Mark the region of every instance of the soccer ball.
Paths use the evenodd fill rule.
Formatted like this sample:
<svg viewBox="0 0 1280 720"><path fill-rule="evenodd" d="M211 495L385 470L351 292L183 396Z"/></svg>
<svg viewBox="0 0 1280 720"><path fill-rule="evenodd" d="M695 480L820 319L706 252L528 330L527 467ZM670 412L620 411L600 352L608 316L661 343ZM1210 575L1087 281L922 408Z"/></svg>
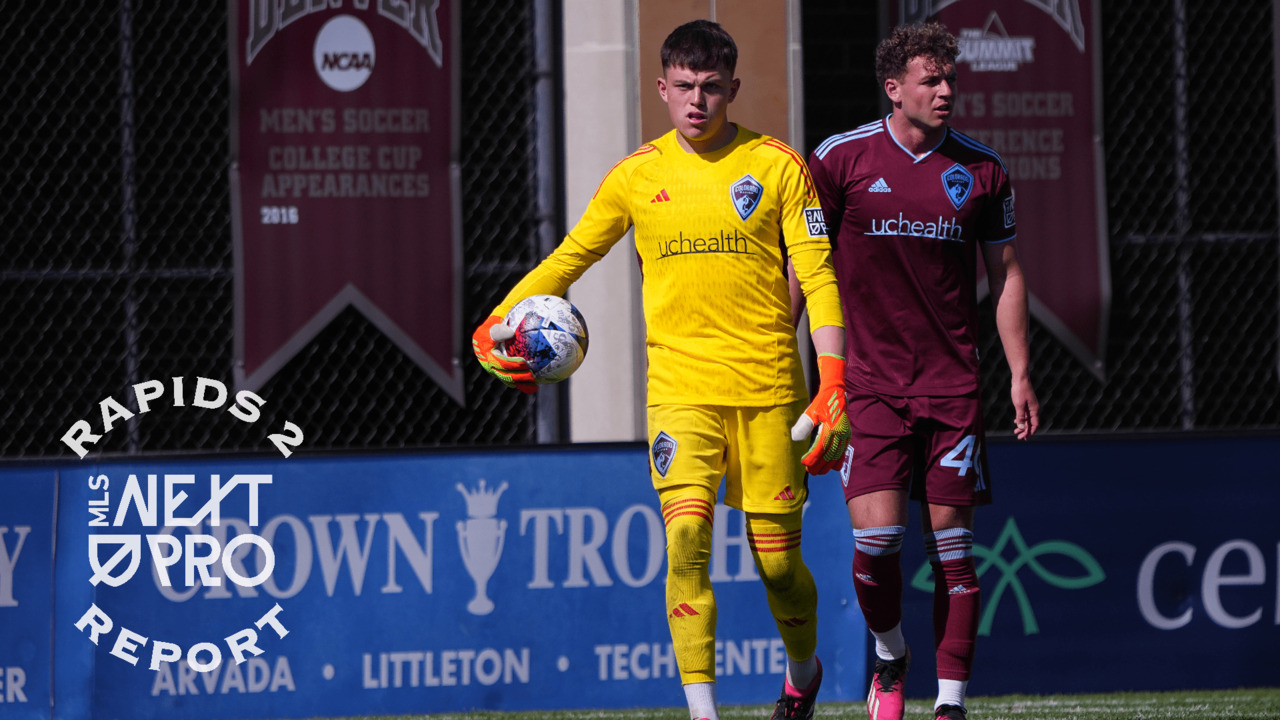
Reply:
<svg viewBox="0 0 1280 720"><path fill-rule="evenodd" d="M525 358L536 382L543 385L558 382L569 377L583 363L588 347L588 334L585 320L579 310L563 298L550 295L534 295L521 301L508 312L504 321L516 334L505 343L504 353Z"/></svg>

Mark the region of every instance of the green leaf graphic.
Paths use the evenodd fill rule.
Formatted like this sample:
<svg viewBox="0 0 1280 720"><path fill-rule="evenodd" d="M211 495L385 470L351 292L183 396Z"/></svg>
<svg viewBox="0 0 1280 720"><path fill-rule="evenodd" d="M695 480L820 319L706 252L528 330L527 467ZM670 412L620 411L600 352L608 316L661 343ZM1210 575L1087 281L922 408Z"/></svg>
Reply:
<svg viewBox="0 0 1280 720"><path fill-rule="evenodd" d="M993 566L1000 574L994 586L988 584L984 591L983 611L978 631L979 635L989 636L996 612L1006 591L1012 591L1022 617L1024 635L1038 634L1039 628L1035 614L1018 574L1025 567L1029 567L1035 575L1052 587L1068 590L1080 589L1096 585L1106 578L1099 563L1083 547L1064 540L1049 540L1028 547L1013 517L1009 517L993 548L988 548L975 544L973 549L979 578ZM1038 557L1057 554L1075 561L1083 569L1083 574L1076 576L1066 576L1053 573L1040 564ZM914 589L933 593L932 569L926 561L915 573L910 584ZM1011 545L1015 554L1011 562L1003 557L1005 549Z"/></svg>

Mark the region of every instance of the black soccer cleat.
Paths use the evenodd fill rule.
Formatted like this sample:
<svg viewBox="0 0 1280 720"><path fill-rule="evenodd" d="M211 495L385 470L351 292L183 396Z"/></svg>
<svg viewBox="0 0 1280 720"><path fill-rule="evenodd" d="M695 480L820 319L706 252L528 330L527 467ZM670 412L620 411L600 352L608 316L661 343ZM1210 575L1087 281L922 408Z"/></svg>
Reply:
<svg viewBox="0 0 1280 720"><path fill-rule="evenodd" d="M949 704L945 704L935 708L935 720L967 720L967 713L966 709L960 706Z"/></svg>
<svg viewBox="0 0 1280 720"><path fill-rule="evenodd" d="M816 697L821 683L823 674L821 662L817 660L817 672L813 680L805 690L799 692L784 679L784 686L781 696L777 702L770 720L812 720L814 714Z"/></svg>

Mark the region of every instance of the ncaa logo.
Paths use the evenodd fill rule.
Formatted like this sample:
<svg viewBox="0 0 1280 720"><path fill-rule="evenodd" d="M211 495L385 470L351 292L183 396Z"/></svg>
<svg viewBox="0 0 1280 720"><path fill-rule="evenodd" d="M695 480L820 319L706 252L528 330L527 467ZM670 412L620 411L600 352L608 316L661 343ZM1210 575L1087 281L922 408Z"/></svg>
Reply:
<svg viewBox="0 0 1280 720"><path fill-rule="evenodd" d="M755 178L748 174L737 181L731 186L731 198L735 208L743 221L747 220L758 206L762 197L763 187Z"/></svg>
<svg viewBox="0 0 1280 720"><path fill-rule="evenodd" d="M956 210L960 209L970 196L974 182L972 174L965 168L959 164L955 164L941 175L945 192Z"/></svg>
<svg viewBox="0 0 1280 720"><path fill-rule="evenodd" d="M366 25L358 18L348 15L338 15L326 22L316 37L313 52L313 58L316 70L321 80L329 87L340 92L348 92L359 88L368 80L374 67L375 51L372 35Z"/></svg>
<svg viewBox="0 0 1280 720"><path fill-rule="evenodd" d="M673 460L677 447L677 442L664 431L660 431L653 443L651 453L653 464L659 475L665 478Z"/></svg>

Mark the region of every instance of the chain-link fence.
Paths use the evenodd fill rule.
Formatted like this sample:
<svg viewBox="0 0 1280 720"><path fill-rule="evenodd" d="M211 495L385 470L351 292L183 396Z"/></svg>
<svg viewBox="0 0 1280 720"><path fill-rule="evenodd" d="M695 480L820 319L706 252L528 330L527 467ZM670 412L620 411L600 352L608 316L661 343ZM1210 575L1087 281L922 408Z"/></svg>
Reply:
<svg viewBox="0 0 1280 720"><path fill-rule="evenodd" d="M0 365L4 371L0 456L11 459L66 455L61 435L79 417L99 423L98 402L109 396L126 403L132 382L198 374L231 384L233 319L226 4L122 0L118 3L49 0L0 17L0 54L14 70L0 79L6 164L0 171L0 299ZM1214 4L1153 1L1102 4L1104 108L1112 297L1106 380L1099 380L1043 327L1032 325L1033 368L1048 432L1280 429L1276 371L1280 292L1272 3L1267 0L1240 0L1226 12ZM156 407L144 422L122 423L94 448L114 453L263 451L265 435L292 421L306 429L308 449L365 449L535 442L538 436L538 403L483 377L475 363L464 363L467 406L461 407L359 313L348 309L261 389L263 419L250 426L221 411L193 424L186 408ZM548 70L538 58L538 22L557 24L553 2L489 0L456 3L461 19L464 330L471 328L542 252L546 233L545 168L560 162L554 133L537 124L537 91ZM878 26L870 3L806 0L804 13L807 138L819 138L876 116L878 98L849 102L868 82ZM987 306L983 336L986 408L992 427L1009 427L1008 377Z"/></svg>
<svg viewBox="0 0 1280 720"><path fill-rule="evenodd" d="M145 380L186 376L188 394L197 374L232 385L233 319L232 235L228 178L229 150L228 8L226 2L178 3L143 0L104 3L56 0L0 18L1 55L21 72L6 73L3 84L6 163L0 174L4 236L0 259L1 335L5 401L0 412L0 455L10 458L66 455L59 439L76 418L101 428L98 403L109 396L133 408L130 386ZM308 450L533 442L536 438L535 403L483 377L476 363L465 363L467 407L461 407L359 313L348 309L258 392L266 401L260 421L248 426L223 410L191 423L189 409L158 402L142 422L120 423L93 448L102 452L257 451L269 448L264 437L291 421L305 429ZM454 3L461 15L461 151L464 243L464 328L472 328L538 257L537 153L556 153L556 147L535 141L535 9L550 3L491 0Z"/></svg>
<svg viewBox="0 0 1280 720"><path fill-rule="evenodd" d="M1272 1L1242 0L1228 6L1177 0L1149 0L1145 2L1102 3L1103 95L1112 296L1106 380L1099 381L1042 327L1033 325L1031 335L1036 385L1049 431L1239 430L1280 427L1277 338L1280 322L1280 237L1277 233L1277 140ZM993 427L1011 427L1012 411L1007 400L1008 377L991 320L986 330L987 413Z"/></svg>

